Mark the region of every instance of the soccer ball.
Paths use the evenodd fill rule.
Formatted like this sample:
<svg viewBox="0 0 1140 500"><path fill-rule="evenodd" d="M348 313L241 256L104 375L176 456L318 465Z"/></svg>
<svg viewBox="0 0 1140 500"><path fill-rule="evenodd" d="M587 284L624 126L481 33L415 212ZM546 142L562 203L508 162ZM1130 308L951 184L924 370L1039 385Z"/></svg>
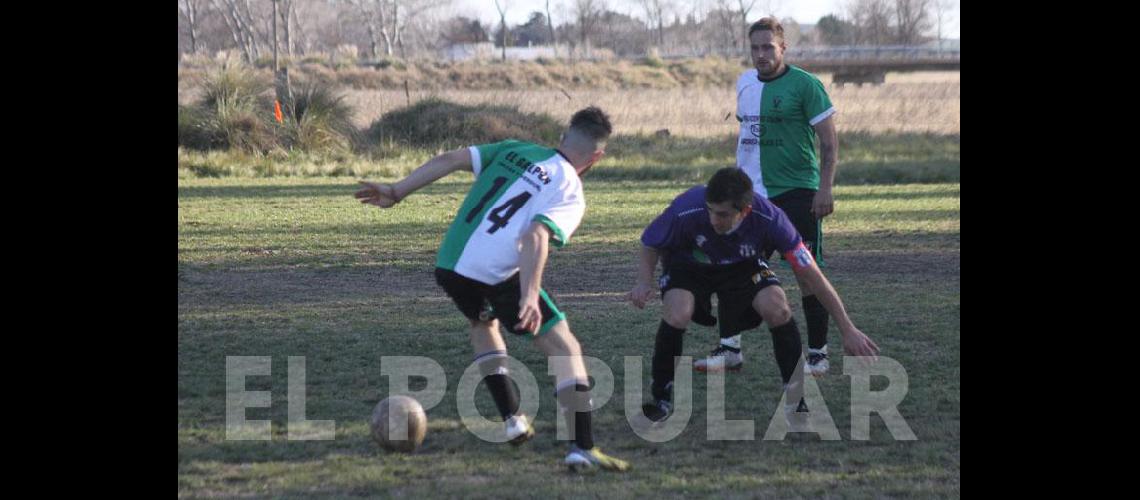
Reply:
<svg viewBox="0 0 1140 500"><path fill-rule="evenodd" d="M379 402L374 409L371 419L371 436L384 450L409 453L415 451L422 443L425 437L427 428L427 420L425 412L417 400L408 396L396 395L385 399Z"/></svg>

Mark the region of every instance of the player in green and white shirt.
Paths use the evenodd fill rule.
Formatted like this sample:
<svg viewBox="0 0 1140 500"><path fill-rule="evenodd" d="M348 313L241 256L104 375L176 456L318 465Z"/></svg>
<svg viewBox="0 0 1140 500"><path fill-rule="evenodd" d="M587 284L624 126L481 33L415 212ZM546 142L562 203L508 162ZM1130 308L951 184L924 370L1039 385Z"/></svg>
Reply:
<svg viewBox="0 0 1140 500"><path fill-rule="evenodd" d="M832 190L837 159L837 137L833 117L836 112L819 78L799 68L784 63L785 40L782 26L775 18L763 18L749 28L752 61L755 67L742 73L737 83L737 117L740 123L736 165L752 178L755 192L769 199L786 213L820 267L824 267L822 220L834 210ZM805 372L820 377L828 371L827 348L828 313L809 286L801 281L802 301L807 326L809 351ZM710 357L694 364L699 371L738 370L743 362L738 334L722 331L722 339ZM820 156L816 155L815 142L818 137ZM769 251L762 254L765 260L772 255Z"/></svg>
<svg viewBox="0 0 1140 500"><path fill-rule="evenodd" d="M564 461L570 468L591 467L620 471L628 470L629 463L606 455L593 445L592 412L588 376L582 357L582 349L552 297L540 286L549 246L563 247L580 224L586 208L580 177L604 155L605 143L612 130L608 115L594 106L575 112L557 150L514 139L457 150L438 155L395 184L361 182L365 186L354 195L362 202L388 209L422 187L457 170L473 171L476 178L443 240L437 257L436 280L470 322L470 338L480 370L505 423L505 440L518 445L535 435L528 417L519 412L519 395L509 379L506 346L499 332L500 325L515 334L532 336L536 346L549 357L555 374L557 398L574 443Z"/></svg>
<svg viewBox="0 0 1140 500"><path fill-rule="evenodd" d="M833 116L836 111L819 79L800 68L790 65L783 65L784 69L780 74L766 78L754 68L746 71L739 77L737 84L737 117L740 122L737 165L753 179L754 191L767 198L776 198L794 189L806 189L814 192L820 190L820 168L815 149L816 127Z"/></svg>
<svg viewBox="0 0 1140 500"><path fill-rule="evenodd" d="M586 205L579 176L569 161L554 149L514 140L469 147L476 180L445 237L438 255L437 266L488 285L500 284L518 272L520 255L519 239L528 226L525 222L510 224L512 220L540 222L551 232L551 243L556 247L562 247L578 226L584 214ZM540 335L547 330L548 326L539 330Z"/></svg>

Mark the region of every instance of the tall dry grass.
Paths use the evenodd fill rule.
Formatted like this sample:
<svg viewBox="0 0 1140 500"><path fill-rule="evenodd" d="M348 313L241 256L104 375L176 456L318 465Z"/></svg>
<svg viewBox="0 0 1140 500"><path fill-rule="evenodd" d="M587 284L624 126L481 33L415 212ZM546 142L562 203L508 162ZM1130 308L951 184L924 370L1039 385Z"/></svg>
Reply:
<svg viewBox="0 0 1140 500"><path fill-rule="evenodd" d="M564 121L575 110L591 104L600 106L610 114L617 133L630 134L640 133L649 134L661 129L669 129L672 134L693 137L709 137L735 133L738 126L735 118L735 93L732 85L719 88L697 88L618 90L534 90L411 90L408 96L401 90L347 90L345 99L356 111L356 124L364 127L384 114L424 99L436 97L460 104L517 106L522 112L545 113ZM890 132L960 134L960 80L948 77L935 81L914 81L905 77L896 82L893 74L881 86L827 85L827 90L838 111L836 122L840 132ZM830 82L830 76L824 74L824 82Z"/></svg>

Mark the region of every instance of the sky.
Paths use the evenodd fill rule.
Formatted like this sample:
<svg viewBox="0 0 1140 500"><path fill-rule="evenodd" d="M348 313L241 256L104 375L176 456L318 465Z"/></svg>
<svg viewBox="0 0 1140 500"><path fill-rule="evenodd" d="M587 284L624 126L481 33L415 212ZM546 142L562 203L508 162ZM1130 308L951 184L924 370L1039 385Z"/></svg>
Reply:
<svg viewBox="0 0 1140 500"><path fill-rule="evenodd" d="M765 15L766 6L781 18L790 17L802 24L814 24L822 17L830 13L842 13L843 0L756 0L748 19L751 22ZM497 24L499 16L493 0L453 0L452 14L480 19L486 24ZM529 18L529 14L534 11L545 11L546 0L500 0L500 5L507 4L507 20L509 24L522 24ZM960 38L960 0L951 0L952 6L943 21L943 38ZM644 19L645 15L637 0L606 0L609 9L639 18ZM568 7L573 0L550 0L551 13L556 25L561 24L571 17ZM679 13L682 20L699 2L672 0L672 4L680 6ZM665 17L670 23L673 18L671 14Z"/></svg>

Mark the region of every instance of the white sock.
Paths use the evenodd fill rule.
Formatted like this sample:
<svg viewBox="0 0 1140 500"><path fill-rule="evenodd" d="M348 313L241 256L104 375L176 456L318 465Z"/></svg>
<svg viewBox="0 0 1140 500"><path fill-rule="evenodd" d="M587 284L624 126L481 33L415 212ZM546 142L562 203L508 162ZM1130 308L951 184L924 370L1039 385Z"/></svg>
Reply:
<svg viewBox="0 0 1140 500"><path fill-rule="evenodd" d="M739 350L741 347L740 338L741 340L741 334L738 334L731 337L725 338L720 338L720 344L729 347Z"/></svg>

